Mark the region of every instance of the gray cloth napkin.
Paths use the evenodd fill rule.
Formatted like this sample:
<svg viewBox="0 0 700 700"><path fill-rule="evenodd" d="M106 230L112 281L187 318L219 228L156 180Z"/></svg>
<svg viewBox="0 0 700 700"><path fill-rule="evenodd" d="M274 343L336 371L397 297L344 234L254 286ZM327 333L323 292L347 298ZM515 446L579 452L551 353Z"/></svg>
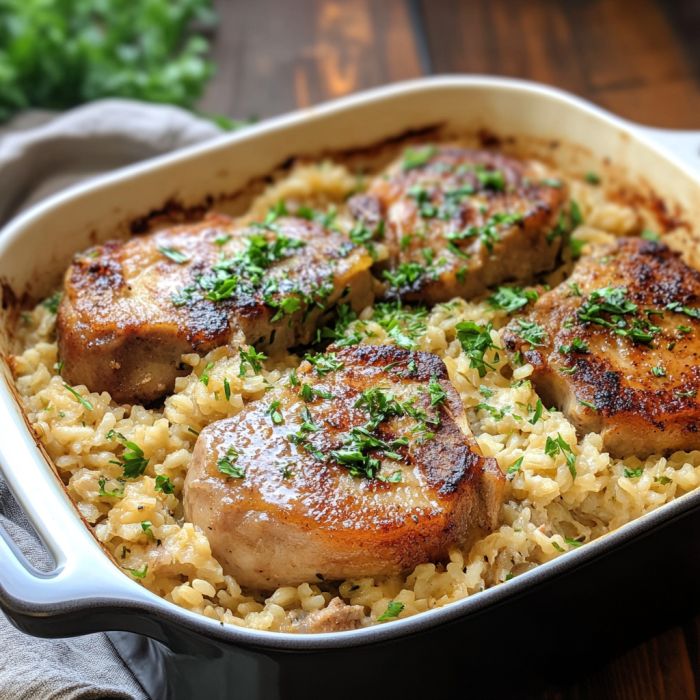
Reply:
<svg viewBox="0 0 700 700"><path fill-rule="evenodd" d="M13 122L0 133L0 223L48 195L95 174L213 137L222 133L213 124L178 108L149 105L117 99L96 102L60 115L30 113ZM107 636L101 633L75 638L46 640L29 637L15 628L0 611L0 700L68 700L92 698L118 698L146 700L148 696L118 655ZM9 465L0 465L0 523L32 564L44 571L51 570L52 562L3 480L1 470Z"/></svg>

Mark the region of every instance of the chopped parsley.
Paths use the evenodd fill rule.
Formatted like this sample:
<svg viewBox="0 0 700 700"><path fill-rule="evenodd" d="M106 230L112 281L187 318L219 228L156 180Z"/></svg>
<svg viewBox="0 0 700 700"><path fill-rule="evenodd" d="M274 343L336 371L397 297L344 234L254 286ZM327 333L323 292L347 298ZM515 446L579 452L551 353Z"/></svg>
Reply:
<svg viewBox="0 0 700 700"><path fill-rule="evenodd" d="M663 485L671 484L672 480L672 479L664 475L654 477L654 481Z"/></svg>
<svg viewBox="0 0 700 700"><path fill-rule="evenodd" d="M428 386L428 390L431 402L430 405L435 406L442 404L447 399L447 395L439 381L435 376L432 376Z"/></svg>
<svg viewBox="0 0 700 700"><path fill-rule="evenodd" d="M489 252L493 252L494 244L501 240L499 227L512 225L523 221L523 216L518 213L496 212L482 225L478 226L474 225L470 226L463 230L451 232L447 234L447 240L453 243L474 238L477 238L481 243Z"/></svg>
<svg viewBox="0 0 700 700"><path fill-rule="evenodd" d="M644 229L641 234L641 238L648 241L657 242L661 239L660 235L656 232L650 229Z"/></svg>
<svg viewBox="0 0 700 700"><path fill-rule="evenodd" d="M666 376L666 372L665 368L661 365L657 365L657 366L652 367L651 372L654 376L659 377L664 377Z"/></svg>
<svg viewBox="0 0 700 700"><path fill-rule="evenodd" d="M117 488L108 490L105 487L109 480L103 477L98 479L98 495L104 497L121 498L124 496L125 488L125 482L123 479L111 480L112 481L116 481L118 484Z"/></svg>
<svg viewBox="0 0 700 700"><path fill-rule="evenodd" d="M245 469L237 464L236 463L240 455L234 447L229 447L224 456L217 461L217 469L223 474L230 477L242 479L245 475Z"/></svg>
<svg viewBox="0 0 700 700"><path fill-rule="evenodd" d="M575 466L576 458L570 446L563 438L559 432L556 438L547 437L545 448L545 453L553 459L560 453L565 457L568 468L573 478L575 478L577 473Z"/></svg>
<svg viewBox="0 0 700 700"><path fill-rule="evenodd" d="M537 300L539 296L537 290L527 290L516 287L501 286L487 300L492 308L504 310L508 313L512 313L526 306L529 302L533 302Z"/></svg>
<svg viewBox="0 0 700 700"><path fill-rule="evenodd" d="M68 384L64 382L63 386L72 394L76 401L82 405L87 411L92 411L94 408L90 401L82 396L80 393Z"/></svg>
<svg viewBox="0 0 700 700"><path fill-rule="evenodd" d="M565 541L570 547L574 547L574 548L582 546L585 543L581 541L580 540L571 538L565 537Z"/></svg>
<svg viewBox="0 0 700 700"><path fill-rule="evenodd" d="M561 345L559 348L559 352L563 354L581 353L585 354L589 352L589 348L587 344L583 339L577 337L572 340L570 344Z"/></svg>
<svg viewBox="0 0 700 700"><path fill-rule="evenodd" d="M136 478L144 473L149 463L149 458L145 458L143 449L135 443L126 439L124 435L114 430L110 430L106 435L106 439L110 441L115 441L121 444L124 448L120 462L112 460L112 463L116 464L122 467L123 471L123 476L127 478Z"/></svg>
<svg viewBox="0 0 700 700"><path fill-rule="evenodd" d="M596 172L592 171L588 171L585 175L584 178L587 183L592 185L596 185L600 184L601 180L600 176Z"/></svg>
<svg viewBox="0 0 700 700"><path fill-rule="evenodd" d="M273 424L278 425L282 424L284 420L283 416L280 410L281 403L278 399L271 402L271 403L266 412L270 417Z"/></svg>
<svg viewBox="0 0 700 700"><path fill-rule="evenodd" d="M399 601L393 600L389 602L389 603L384 613L377 618L377 622L382 622L397 618L399 614L403 611L405 607L404 603Z"/></svg>
<svg viewBox="0 0 700 700"><path fill-rule="evenodd" d="M312 365L319 376L323 376L331 372L338 371L344 367L344 363L338 359L336 353L332 352L328 353L308 354L303 358Z"/></svg>
<svg viewBox="0 0 700 700"><path fill-rule="evenodd" d="M408 148L404 151L402 165L402 170L407 171L421 167L429 162L432 157L436 154L437 150L435 146L428 146L413 148Z"/></svg>
<svg viewBox="0 0 700 700"><path fill-rule="evenodd" d="M427 309L422 306L413 307L404 305L398 301L382 302L375 304L371 320L381 326L396 345L404 349L415 350L417 339L426 332L426 320L428 313Z"/></svg>
<svg viewBox="0 0 700 700"><path fill-rule="evenodd" d="M48 309L50 313L56 314L59 305L62 297L62 292L58 291L53 294L45 299L42 303L43 306Z"/></svg>
<svg viewBox="0 0 700 700"><path fill-rule="evenodd" d="M541 399L538 398L533 414L529 421L534 426L541 418L543 411L543 405Z"/></svg>
<svg viewBox="0 0 700 700"><path fill-rule="evenodd" d="M524 455L522 455L508 468L506 473L509 475L513 475L518 472L521 468L522 464L524 460Z"/></svg>
<svg viewBox="0 0 700 700"><path fill-rule="evenodd" d="M141 527L143 532L151 539L156 539L152 530L152 525L151 521L146 520L141 522Z"/></svg>
<svg viewBox="0 0 700 700"><path fill-rule="evenodd" d="M498 191L504 191L506 186L504 173L499 170L493 169L487 169L482 165L478 164L476 167L475 173L478 180L482 187Z"/></svg>
<svg viewBox="0 0 700 700"><path fill-rule="evenodd" d="M242 377L246 375L248 366L250 367L254 374L259 374L263 367L262 363L269 358L262 352L257 352L253 346L251 346L246 350L240 347L239 352L240 361L239 376Z"/></svg>
<svg viewBox="0 0 700 700"><path fill-rule="evenodd" d="M643 466L635 469L624 468L624 477L631 479L638 478L642 476L644 471Z"/></svg>
<svg viewBox="0 0 700 700"><path fill-rule="evenodd" d="M174 486L171 480L168 476L164 475L157 475L155 481L155 490L161 492L165 494L172 494L174 491Z"/></svg>
<svg viewBox="0 0 700 700"><path fill-rule="evenodd" d="M224 378L223 382L225 398L228 402L230 399L231 393L230 384L228 378Z"/></svg>
<svg viewBox="0 0 700 700"><path fill-rule="evenodd" d="M456 328L458 341L459 340L463 350L469 359L470 367L477 369L479 376L483 378L488 370L495 369L483 359L487 351L492 348L496 348L491 339L492 323L483 324L472 321L464 321L457 324Z"/></svg>
<svg viewBox="0 0 700 700"><path fill-rule="evenodd" d="M518 327L515 331L516 334L532 346L540 346L545 343L547 336L545 328L533 321L529 321L524 319L517 319L517 323Z"/></svg>
<svg viewBox="0 0 700 700"><path fill-rule="evenodd" d="M205 366L198 380L206 386L208 386L209 380L209 371L213 368L214 364L213 362L208 362Z"/></svg>
<svg viewBox="0 0 700 700"><path fill-rule="evenodd" d="M700 308L695 308L689 307L678 302L671 302L666 305L666 310L677 313L682 314L694 319L700 319Z"/></svg>
<svg viewBox="0 0 700 700"><path fill-rule="evenodd" d="M425 270L425 266L417 262L412 261L402 263L397 267L391 270L383 270L383 276L392 288L401 289L410 287L423 277Z"/></svg>
<svg viewBox="0 0 700 700"><path fill-rule="evenodd" d="M127 568L126 570L130 572L135 578L139 579L143 579L146 577L148 569L148 564L144 564L144 565L141 569L137 569Z"/></svg>
<svg viewBox="0 0 700 700"><path fill-rule="evenodd" d="M186 263L191 259L181 251L175 248L163 246L158 246L157 249L159 252L172 261L178 264L182 264Z"/></svg>

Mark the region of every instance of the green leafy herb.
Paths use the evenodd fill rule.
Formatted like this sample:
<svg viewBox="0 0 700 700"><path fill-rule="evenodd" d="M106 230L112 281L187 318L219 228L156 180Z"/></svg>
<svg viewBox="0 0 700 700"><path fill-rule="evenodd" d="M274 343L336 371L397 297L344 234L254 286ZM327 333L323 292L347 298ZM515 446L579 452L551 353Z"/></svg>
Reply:
<svg viewBox="0 0 700 700"><path fill-rule="evenodd" d="M146 577L148 569L148 564L144 564L144 565L141 569L137 569L127 568L127 569L135 578L139 579L143 579Z"/></svg>
<svg viewBox="0 0 700 700"><path fill-rule="evenodd" d="M516 287L500 286L494 294L489 297L487 301L494 308L503 310L508 313L512 313L526 306L529 302L533 302L537 300L539 296L537 290L526 290Z"/></svg>
<svg viewBox="0 0 700 700"><path fill-rule="evenodd" d="M598 410L597 406L593 403L589 401L581 399L579 399L578 402L579 404L596 411Z"/></svg>
<svg viewBox="0 0 700 700"><path fill-rule="evenodd" d="M94 408L90 401L85 398L76 390L68 384L64 382L63 386L72 394L76 401L82 405L86 410L90 411Z"/></svg>
<svg viewBox="0 0 700 700"><path fill-rule="evenodd" d="M524 455L520 456L508 469L506 473L509 475L512 475L518 472L521 468L522 464L524 460Z"/></svg>
<svg viewBox="0 0 700 700"><path fill-rule="evenodd" d="M156 539L152 530L152 525L151 521L146 520L141 522L141 527L143 532L151 539Z"/></svg>
<svg viewBox="0 0 700 700"><path fill-rule="evenodd" d="M577 473L576 471L575 464L576 458L569 444L568 444L558 432L557 437L554 439L548 436L545 445L545 453L549 456L553 458L560 453L565 457L569 470L573 478L575 478Z"/></svg>
<svg viewBox="0 0 700 700"><path fill-rule="evenodd" d="M106 439L118 442L125 448L120 461L113 462L122 467L124 477L129 478L136 478L144 473L149 463L149 458L145 458L142 448L135 443L126 439L124 435L114 430L110 430L106 435Z"/></svg>
<svg viewBox="0 0 700 700"><path fill-rule="evenodd" d="M498 227L511 226L522 221L523 217L518 213L496 212L483 225L479 226L474 225L460 231L451 232L447 234L447 239L453 243L474 238L477 238L489 252L493 252L494 244L502 239Z"/></svg>
<svg viewBox="0 0 700 700"><path fill-rule="evenodd" d="M338 359L336 353L330 352L331 353L306 354L304 359L311 363L318 375L323 376L331 372L337 371L343 368L344 364L341 360Z"/></svg>
<svg viewBox="0 0 700 700"><path fill-rule="evenodd" d="M384 613L377 618L377 622L382 622L390 620L397 618L399 614L403 611L405 606L402 602L393 600L389 602L389 603Z"/></svg>
<svg viewBox="0 0 700 700"><path fill-rule="evenodd" d="M518 328L514 332L531 345L536 346L540 346L545 343L547 335L545 329L540 325L533 321L529 321L524 319L517 319Z"/></svg>
<svg viewBox="0 0 700 700"><path fill-rule="evenodd" d="M476 175L479 182L484 188L491 189L498 191L504 191L506 183L504 173L495 169L487 169L480 165L476 165Z"/></svg>
<svg viewBox="0 0 700 700"><path fill-rule="evenodd" d="M683 314L691 318L696 319L700 319L700 308L695 308L684 305L679 302L671 302L666 305L666 310L676 313Z"/></svg>
<svg viewBox="0 0 700 700"><path fill-rule="evenodd" d="M209 371L213 368L214 364L213 362L208 362L205 366L198 380L206 386L208 386L209 380Z"/></svg>
<svg viewBox="0 0 700 700"><path fill-rule="evenodd" d="M254 374L259 374L263 367L263 362L269 358L263 352L257 352L253 346L249 346L248 349L239 348L239 353L240 361L239 376L242 377L246 375L248 366L250 367Z"/></svg>
<svg viewBox="0 0 700 700"><path fill-rule="evenodd" d="M654 481L663 485L671 484L672 480L672 479L664 475L654 477Z"/></svg>
<svg viewBox="0 0 700 700"><path fill-rule="evenodd" d="M372 320L382 327L397 346L410 350L414 350L419 337L425 333L427 327L426 322L428 312L426 308L422 306L413 307L404 305L399 300L388 302L381 302L374 305Z"/></svg>
<svg viewBox="0 0 700 700"><path fill-rule="evenodd" d="M559 352L563 354L582 353L584 354L589 352L589 348L587 344L583 339L577 337L572 340L570 344L561 345L559 348Z"/></svg>
<svg viewBox="0 0 700 700"><path fill-rule="evenodd" d="M146 3L103 0L97 3L86 0L74 0L67 4L34 0L17 0L3 3L3 18L0 47L0 122L12 116L15 112L33 107L61 110L103 97L121 97L176 105L191 108L199 98L213 68L207 59L208 43L201 32L194 33L194 28L214 25L210 0L150 0Z"/></svg>
<svg viewBox="0 0 700 700"><path fill-rule="evenodd" d="M565 550L555 541L553 540L550 542L554 549L561 553L565 552Z"/></svg>
<svg viewBox="0 0 700 700"><path fill-rule="evenodd" d="M570 547L574 547L574 548L582 546L585 543L576 539L565 537L565 541Z"/></svg>
<svg viewBox="0 0 700 700"><path fill-rule="evenodd" d="M59 305L61 300L62 294L59 290L53 294L45 299L42 303L43 306L48 309L51 313L56 314Z"/></svg>
<svg viewBox="0 0 700 700"><path fill-rule="evenodd" d="M407 148L404 152L403 156L402 169L406 171L418 168L428 163L432 157L436 154L437 150L435 146L423 146L425 147L411 148Z"/></svg>
<svg viewBox="0 0 700 700"><path fill-rule="evenodd" d="M121 479L117 479L118 487L115 489L107 490L105 487L107 483L108 479L102 477L98 479L98 485L99 489L98 496L117 498L123 497L125 490L125 481Z"/></svg>
<svg viewBox="0 0 700 700"><path fill-rule="evenodd" d="M585 179L587 183L594 185L600 184L601 180L600 176L596 172L590 171L585 174Z"/></svg>
<svg viewBox="0 0 700 700"><path fill-rule="evenodd" d="M642 231L641 236L644 239L649 241L656 242L660 241L660 235L656 232L650 229L646 229Z"/></svg>
<svg viewBox="0 0 700 700"><path fill-rule="evenodd" d="M168 476L164 475L157 475L155 481L155 490L161 492L165 494L170 494L174 493L174 486L171 480Z"/></svg>
<svg viewBox="0 0 700 700"><path fill-rule="evenodd" d="M224 378L223 382L224 390L225 397L227 401L229 401L231 396L231 392L230 385L228 378Z"/></svg>
<svg viewBox="0 0 700 700"><path fill-rule="evenodd" d="M391 270L383 270L383 276L392 288L401 289L410 287L422 278L426 267L417 262L404 262L397 267Z"/></svg>
<svg viewBox="0 0 700 700"><path fill-rule="evenodd" d="M666 376L666 372L665 368L661 365L657 365L657 366L652 367L651 372L654 376L659 377L664 377Z"/></svg>
<svg viewBox="0 0 700 700"><path fill-rule="evenodd" d="M634 469L624 468L624 476L631 479L638 478L642 476L644 471L643 467L638 468Z"/></svg>
<svg viewBox="0 0 700 700"><path fill-rule="evenodd" d="M462 347L470 362L470 367L477 369L480 377L484 377L487 371L495 368L484 360L484 356L489 349L496 348L491 339L492 323L483 324L472 321L464 321L457 324L456 329L457 333L457 337Z"/></svg>
<svg viewBox="0 0 700 700"><path fill-rule="evenodd" d="M562 181L556 178L545 178L540 182L545 186L557 189L561 188L563 184Z"/></svg>
<svg viewBox="0 0 700 700"><path fill-rule="evenodd" d="M158 246L157 250L162 254L172 261L178 264L182 264L187 263L190 259L186 254L175 248L163 246Z"/></svg>
<svg viewBox="0 0 700 700"><path fill-rule="evenodd" d="M432 376L428 386L429 395L431 400L431 406L436 406L442 404L447 399L447 395L437 378Z"/></svg>
<svg viewBox="0 0 700 700"><path fill-rule="evenodd" d="M313 401L317 398L328 400L333 399L333 394L324 390L318 389L306 383L301 383L299 393L303 400L308 403Z"/></svg>
<svg viewBox="0 0 700 700"><path fill-rule="evenodd" d="M283 416L280 410L281 403L278 399L274 401L272 401L266 412L270 417L273 424L278 425L282 424L284 420Z"/></svg>
<svg viewBox="0 0 700 700"><path fill-rule="evenodd" d="M245 477L245 469L237 464L236 463L240 455L234 447L229 447L224 456L217 461L217 467L219 471L227 476L241 479Z"/></svg>
<svg viewBox="0 0 700 700"><path fill-rule="evenodd" d="M543 411L543 405L541 399L538 398L533 414L533 415L529 421L534 426L541 418Z"/></svg>

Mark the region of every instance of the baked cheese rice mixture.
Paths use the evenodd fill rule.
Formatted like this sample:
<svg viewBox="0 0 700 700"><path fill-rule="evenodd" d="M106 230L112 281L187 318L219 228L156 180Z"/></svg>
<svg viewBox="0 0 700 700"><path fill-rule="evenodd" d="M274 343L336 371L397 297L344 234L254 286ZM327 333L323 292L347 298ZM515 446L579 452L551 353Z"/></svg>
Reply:
<svg viewBox="0 0 700 700"><path fill-rule="evenodd" d="M539 162L449 143L406 147L386 169L364 178L335 163L300 164L259 196L242 218L213 212L198 223L173 225L124 241L111 241L76 255L60 290L23 315L19 333L23 351L12 359L16 384L33 427L81 514L124 574L177 605L228 624L263 630L306 632L345 630L411 616L471 596L571 551L696 488L700 481L699 380L700 275L662 243L650 214L609 199L597 173L566 179Z"/></svg>

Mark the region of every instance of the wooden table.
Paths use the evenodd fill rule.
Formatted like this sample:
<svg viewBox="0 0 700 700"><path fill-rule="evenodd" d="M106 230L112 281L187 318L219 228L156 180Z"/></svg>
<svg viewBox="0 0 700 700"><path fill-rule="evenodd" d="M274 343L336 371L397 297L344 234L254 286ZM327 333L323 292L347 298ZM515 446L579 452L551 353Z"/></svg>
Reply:
<svg viewBox="0 0 700 700"><path fill-rule="evenodd" d="M485 73L534 79L567 89L634 121L662 127L700 129L700 3L696 0L476 0L218 0L219 28L214 39L213 58L219 70L200 105L203 110L235 117L266 117L374 86L433 73ZM535 697L555 698L695 700L700 694L700 616L663 632L564 687L548 687Z"/></svg>

